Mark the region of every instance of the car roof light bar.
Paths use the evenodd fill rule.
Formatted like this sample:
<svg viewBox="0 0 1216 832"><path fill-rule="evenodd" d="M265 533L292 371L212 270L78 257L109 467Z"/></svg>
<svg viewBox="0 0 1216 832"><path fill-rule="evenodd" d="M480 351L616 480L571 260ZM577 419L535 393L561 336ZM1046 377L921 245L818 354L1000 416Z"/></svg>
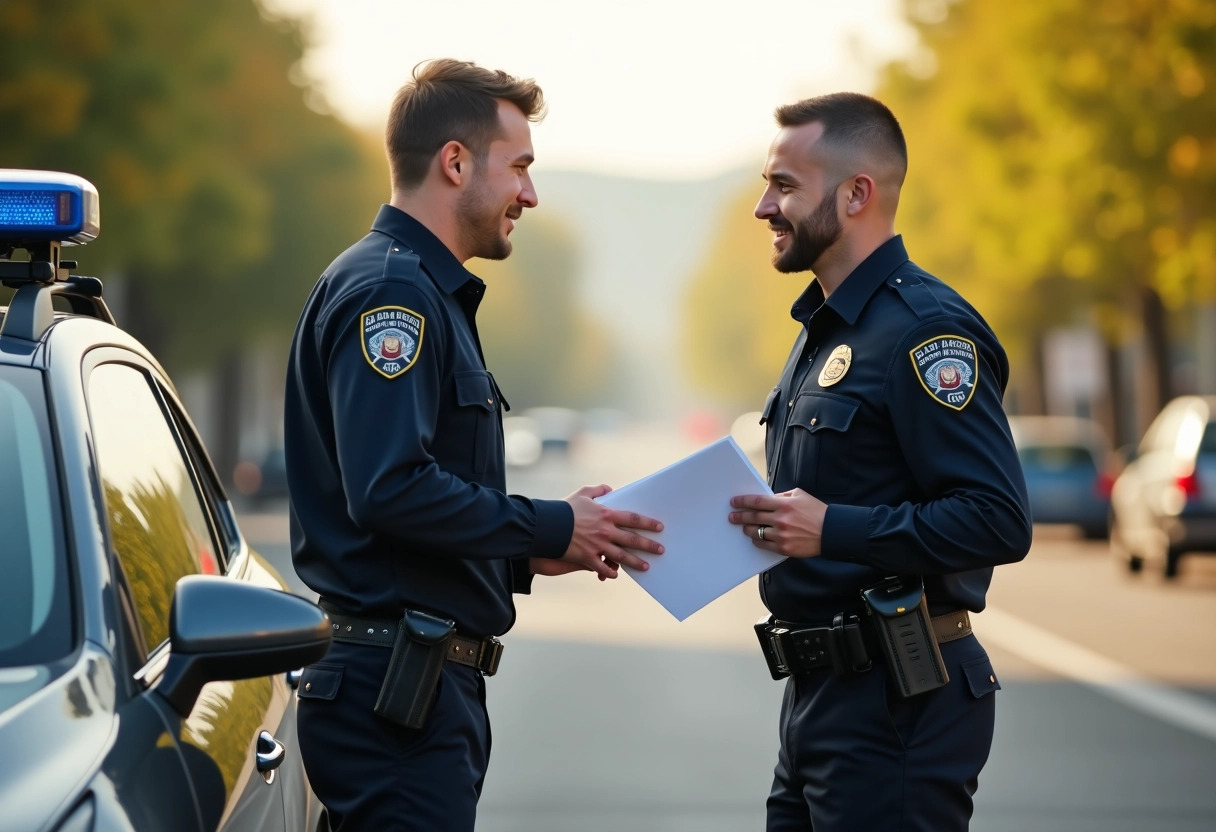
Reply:
<svg viewBox="0 0 1216 832"><path fill-rule="evenodd" d="M70 275L77 262L60 258L61 246L85 244L97 238L100 230L98 193L92 183L76 175L60 172L0 168L0 284L18 290L12 297L0 328L0 341L13 340L38 342L55 320L51 295L61 295L73 314L90 316L114 324L113 318L101 297L101 282L95 278ZM13 253L20 249L28 252L28 259L13 259Z"/></svg>
<svg viewBox="0 0 1216 832"><path fill-rule="evenodd" d="M98 191L89 181L71 174L58 172L0 169L0 239L12 243L55 241L64 244L83 244L93 240L100 234Z"/></svg>

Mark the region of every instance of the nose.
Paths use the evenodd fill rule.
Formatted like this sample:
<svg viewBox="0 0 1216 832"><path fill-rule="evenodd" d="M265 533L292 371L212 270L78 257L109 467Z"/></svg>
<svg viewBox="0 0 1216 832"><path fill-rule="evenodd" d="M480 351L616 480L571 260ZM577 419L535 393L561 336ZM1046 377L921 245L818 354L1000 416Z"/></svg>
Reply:
<svg viewBox="0 0 1216 832"><path fill-rule="evenodd" d="M761 220L768 220L780 214L775 201L771 199L768 191L766 190L755 207L754 212L754 216Z"/></svg>
<svg viewBox="0 0 1216 832"><path fill-rule="evenodd" d="M526 207L533 208L537 207L538 203L538 196L530 176L525 176L522 189L517 199L518 202Z"/></svg>

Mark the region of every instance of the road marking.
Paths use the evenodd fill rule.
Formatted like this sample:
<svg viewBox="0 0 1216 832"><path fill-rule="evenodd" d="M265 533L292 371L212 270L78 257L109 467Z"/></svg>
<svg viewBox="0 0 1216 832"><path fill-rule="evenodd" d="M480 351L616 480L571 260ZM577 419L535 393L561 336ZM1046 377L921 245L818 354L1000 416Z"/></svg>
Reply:
<svg viewBox="0 0 1216 832"><path fill-rule="evenodd" d="M976 632L982 641L989 641L1029 662L1076 681L1101 694L1158 719L1203 737L1216 741L1216 705L1198 696L1152 680L1126 666L1001 610L990 607L977 616Z"/></svg>

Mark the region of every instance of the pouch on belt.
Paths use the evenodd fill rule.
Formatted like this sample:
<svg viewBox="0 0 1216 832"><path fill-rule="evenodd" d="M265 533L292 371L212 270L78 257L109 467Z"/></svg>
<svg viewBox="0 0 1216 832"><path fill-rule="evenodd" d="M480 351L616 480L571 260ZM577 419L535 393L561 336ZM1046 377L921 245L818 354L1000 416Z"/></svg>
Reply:
<svg viewBox="0 0 1216 832"><path fill-rule="evenodd" d="M418 729L424 727L434 700L438 683L446 658L447 645L455 632L455 622L419 611L407 610L399 626L388 668L374 708L375 713L407 728Z"/></svg>

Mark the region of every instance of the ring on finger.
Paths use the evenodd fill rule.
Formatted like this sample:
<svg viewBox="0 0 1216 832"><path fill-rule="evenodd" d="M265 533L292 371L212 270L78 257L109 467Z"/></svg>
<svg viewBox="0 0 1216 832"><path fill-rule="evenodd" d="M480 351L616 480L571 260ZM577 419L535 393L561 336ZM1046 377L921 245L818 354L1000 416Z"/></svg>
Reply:
<svg viewBox="0 0 1216 832"><path fill-rule="evenodd" d="M757 532L757 539L761 541L765 541L765 531L770 527L764 526L759 526Z"/></svg>

